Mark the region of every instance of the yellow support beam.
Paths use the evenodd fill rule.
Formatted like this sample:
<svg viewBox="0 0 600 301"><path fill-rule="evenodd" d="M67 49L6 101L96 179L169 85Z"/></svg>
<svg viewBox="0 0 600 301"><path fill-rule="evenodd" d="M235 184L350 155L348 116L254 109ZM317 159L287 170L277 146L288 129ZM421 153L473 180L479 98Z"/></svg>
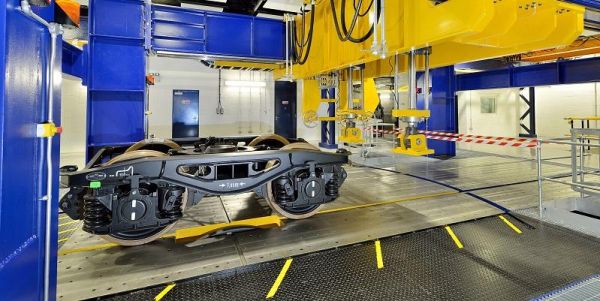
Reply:
<svg viewBox="0 0 600 301"><path fill-rule="evenodd" d="M389 56L398 53L405 53L411 49L432 46L431 63L432 68L517 54L563 46L571 44L583 31L585 9L581 6L571 4L556 0L454 0L434 5L433 1L398 0L386 2L385 16L386 20L385 28ZM373 43L373 37L362 43L340 42L335 29L329 1L322 1L317 5L313 41L317 46L313 45L307 63L301 66L294 66L294 77L299 78L306 78L360 64L366 64L365 77L373 77L393 74L393 69L390 64L394 59L389 57L382 59L368 51ZM368 30L371 24L367 16L358 21L354 36L360 36ZM352 5L347 5L346 18L349 23L353 13ZM403 56L399 64L400 71L406 70L406 57ZM337 13L339 18L341 8L338 0ZM423 62L419 60L418 65L423 67Z"/></svg>

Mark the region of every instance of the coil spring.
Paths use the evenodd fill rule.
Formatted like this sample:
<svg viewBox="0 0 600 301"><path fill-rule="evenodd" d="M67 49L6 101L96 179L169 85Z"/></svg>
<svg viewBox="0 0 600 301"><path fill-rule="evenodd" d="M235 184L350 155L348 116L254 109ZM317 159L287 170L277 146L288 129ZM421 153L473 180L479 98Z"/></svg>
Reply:
<svg viewBox="0 0 600 301"><path fill-rule="evenodd" d="M108 234L109 231L107 227L110 223L110 212L94 195L88 194L84 196L83 217L84 224L83 226L83 230L90 233L95 234Z"/></svg>
<svg viewBox="0 0 600 301"><path fill-rule="evenodd" d="M167 202L168 206L165 207L170 208L162 211L162 217L175 220L183 217L183 211L182 207L183 201L183 195L186 189L182 187L169 187L164 193L162 202Z"/></svg>

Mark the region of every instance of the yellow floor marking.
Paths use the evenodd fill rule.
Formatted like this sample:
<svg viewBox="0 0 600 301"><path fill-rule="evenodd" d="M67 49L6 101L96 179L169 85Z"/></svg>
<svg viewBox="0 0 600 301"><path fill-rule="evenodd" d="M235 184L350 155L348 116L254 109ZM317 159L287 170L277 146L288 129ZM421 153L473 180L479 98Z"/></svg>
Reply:
<svg viewBox="0 0 600 301"><path fill-rule="evenodd" d="M63 216L59 217L59 220L61 220L69 218L69 216L65 214L65 216Z"/></svg>
<svg viewBox="0 0 600 301"><path fill-rule="evenodd" d="M269 299L274 297L279 287L283 281L287 272L290 267L293 260L292 258L288 259L287 259L282 269L273 285L265 298Z"/></svg>
<svg viewBox="0 0 600 301"><path fill-rule="evenodd" d="M114 243L106 243L108 244L93 245L93 246L77 248L59 251L58 256L68 255L69 254L81 252L92 251L106 249L115 247L119 246L118 244Z"/></svg>
<svg viewBox="0 0 600 301"><path fill-rule="evenodd" d="M376 239L375 243L376 257L377 263L377 267L378 269L382 269L384 268L382 252L381 247L380 241Z"/></svg>
<svg viewBox="0 0 600 301"><path fill-rule="evenodd" d="M70 238L62 238L64 239L60 239L59 238L58 243L68 240Z"/></svg>
<svg viewBox="0 0 600 301"><path fill-rule="evenodd" d="M159 301L169 292L177 285L175 284L174 283L169 285L158 294L154 299L155 301Z"/></svg>
<svg viewBox="0 0 600 301"><path fill-rule="evenodd" d="M73 224L78 223L81 221L79 220L75 220L73 221L72 221L64 223L58 225L60 228L60 226L64 226Z"/></svg>
<svg viewBox="0 0 600 301"><path fill-rule="evenodd" d="M499 218L505 223L513 230L517 233L520 234L522 234L522 231L507 219L504 216L500 215Z"/></svg>
<svg viewBox="0 0 600 301"><path fill-rule="evenodd" d="M463 244L461 242L450 227L451 226L446 226L445 228L448 233L451 237L459 249L461 249L463 248Z"/></svg>
<svg viewBox="0 0 600 301"><path fill-rule="evenodd" d="M79 229L80 228L74 228L76 229L71 229L59 231L58 233L59 235L62 234L69 232L73 232Z"/></svg>

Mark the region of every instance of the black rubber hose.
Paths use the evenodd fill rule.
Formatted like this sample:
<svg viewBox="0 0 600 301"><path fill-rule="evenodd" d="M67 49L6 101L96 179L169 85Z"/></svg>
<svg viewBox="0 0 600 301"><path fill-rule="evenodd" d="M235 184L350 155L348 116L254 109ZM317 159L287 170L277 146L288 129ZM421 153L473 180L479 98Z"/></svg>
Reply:
<svg viewBox="0 0 600 301"><path fill-rule="evenodd" d="M339 29L337 18L337 13L335 10L335 5L334 0L331 0L330 3L332 6L334 19L336 27L336 31L340 40L345 41L352 41L351 35L353 32L358 20L359 11L355 10L349 29L347 28L345 19L346 15L345 10L346 12L346 0L341 0L341 13L340 17L341 31ZM358 5L360 8L362 5L363 0L359 0Z"/></svg>
<svg viewBox="0 0 600 301"><path fill-rule="evenodd" d="M313 37L314 29L314 23L316 11L316 7L313 3L311 6L311 17L308 36L306 43L306 50L303 46L301 49L299 57L296 57L296 63L300 65L301 65L305 64L308 59L311 49ZM297 51L295 46L294 49L294 53L298 52ZM293 27L294 31L295 31L295 23ZM301 44L305 44L304 40L303 42L302 40ZM305 30L304 27L303 30ZM294 34L295 37L295 32Z"/></svg>
<svg viewBox="0 0 600 301"><path fill-rule="evenodd" d="M364 36L359 38L355 38L351 36L355 26L356 20L360 14L360 6L362 6L362 0L359 0L358 6L353 17L353 21L351 25L350 32L348 32L345 21L345 0L342 0L342 14L341 18L342 20L341 29L338 21L336 8L334 0L330 0L330 4L332 12L332 15L336 31L338 37L342 42L349 41L355 43L361 43L365 41L371 37L374 31L375 24L373 24L368 32ZM378 9L378 13L376 17L376 24L379 20L381 15L381 11L382 10ZM377 0L377 7L380 8L380 2L381 1ZM372 0L372 2L369 6L369 10L372 5L375 0Z"/></svg>
<svg viewBox="0 0 600 301"><path fill-rule="evenodd" d="M360 13L359 11L359 17L363 17L366 16L372 7L374 2L374 0L372 0L368 7L364 13ZM354 7L355 11L360 9L360 8L357 4L357 0L353 0L354 4Z"/></svg>

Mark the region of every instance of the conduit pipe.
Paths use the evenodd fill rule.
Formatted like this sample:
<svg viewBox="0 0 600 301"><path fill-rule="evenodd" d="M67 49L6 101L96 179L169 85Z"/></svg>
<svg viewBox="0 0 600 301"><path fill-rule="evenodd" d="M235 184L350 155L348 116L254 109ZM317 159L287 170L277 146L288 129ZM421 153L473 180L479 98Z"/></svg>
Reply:
<svg viewBox="0 0 600 301"><path fill-rule="evenodd" d="M46 167L47 171L46 180L46 193L42 200L46 201L45 220L44 264L44 283L43 300L50 300L50 261L52 246L51 241L52 209L53 197L52 199L54 182L53 181L53 174L52 149L53 138L52 135L46 138ZM57 49L56 45L58 40L58 36L62 34L62 25L54 23L49 23L45 20L33 12L29 3L27 0L22 0L20 10L26 15L48 28L51 38L51 43L49 60L47 63L46 89L47 87L47 113L46 122L53 125L54 105L54 66L56 65L57 53Z"/></svg>

